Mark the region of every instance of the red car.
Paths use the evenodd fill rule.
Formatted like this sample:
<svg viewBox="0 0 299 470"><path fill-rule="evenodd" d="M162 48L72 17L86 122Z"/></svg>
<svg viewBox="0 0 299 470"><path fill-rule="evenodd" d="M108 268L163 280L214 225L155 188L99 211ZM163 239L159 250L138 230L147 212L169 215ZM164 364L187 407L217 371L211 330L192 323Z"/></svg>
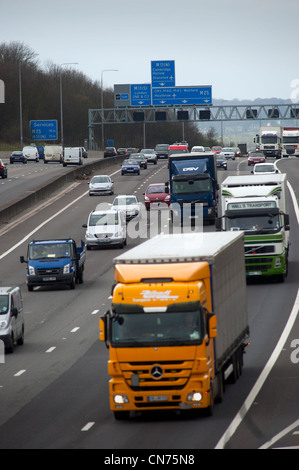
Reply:
<svg viewBox="0 0 299 470"><path fill-rule="evenodd" d="M219 154L222 150L222 147L220 146L212 146L212 147L211 151L217 153L215 154Z"/></svg>
<svg viewBox="0 0 299 470"><path fill-rule="evenodd" d="M145 193L144 194L144 203L147 210L150 210L151 207L158 207L163 203L168 205L169 207L171 197L169 193L169 190L167 186L163 183L158 183L154 184L150 184L147 188Z"/></svg>
<svg viewBox="0 0 299 470"><path fill-rule="evenodd" d="M265 157L263 153L261 152L250 152L248 158L248 166L253 165L257 163L265 163Z"/></svg>

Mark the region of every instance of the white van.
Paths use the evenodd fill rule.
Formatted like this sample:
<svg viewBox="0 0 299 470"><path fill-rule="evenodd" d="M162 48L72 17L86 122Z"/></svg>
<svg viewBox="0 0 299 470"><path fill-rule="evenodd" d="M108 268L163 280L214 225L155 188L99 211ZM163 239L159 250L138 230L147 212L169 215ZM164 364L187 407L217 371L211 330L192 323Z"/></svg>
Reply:
<svg viewBox="0 0 299 470"><path fill-rule="evenodd" d="M122 249L126 243L126 219L124 211L118 210L95 210L90 213L87 224L82 225L85 229L86 227L85 242L87 250L89 250L93 247L101 247L109 245L117 245Z"/></svg>
<svg viewBox="0 0 299 470"><path fill-rule="evenodd" d="M46 145L44 148L44 163L46 164L49 162L57 162L62 163L63 159L63 153L62 146L56 145Z"/></svg>
<svg viewBox="0 0 299 470"><path fill-rule="evenodd" d="M14 349L15 342L19 345L24 345L24 333L25 327L24 322L23 301L21 291L19 287L0 287L0 340L4 343L6 351L12 353Z"/></svg>
<svg viewBox="0 0 299 470"><path fill-rule="evenodd" d="M82 165L83 163L82 147L66 147L64 148L63 157L63 166L72 165Z"/></svg>
<svg viewBox="0 0 299 470"><path fill-rule="evenodd" d="M22 151L24 156L28 162L29 161L32 160L32 161L39 162L39 155L38 150L36 146L25 146Z"/></svg>

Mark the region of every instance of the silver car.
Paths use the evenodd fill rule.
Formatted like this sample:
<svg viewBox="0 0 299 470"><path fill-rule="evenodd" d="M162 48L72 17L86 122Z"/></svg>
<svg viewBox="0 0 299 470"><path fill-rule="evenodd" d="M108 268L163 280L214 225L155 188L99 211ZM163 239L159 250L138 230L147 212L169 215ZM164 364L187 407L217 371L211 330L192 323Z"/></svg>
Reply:
<svg viewBox="0 0 299 470"><path fill-rule="evenodd" d="M220 153L220 156L226 158L226 159L230 159L235 160L235 150L233 148L229 147L225 147L224 149L223 147Z"/></svg>
<svg viewBox="0 0 299 470"><path fill-rule="evenodd" d="M4 347L7 352L11 353L13 352L15 343L22 346L24 342L24 331L25 327L24 323L23 302L21 291L19 287L0 287L0 339L2 342L0 346L4 344Z"/></svg>
<svg viewBox="0 0 299 470"><path fill-rule="evenodd" d="M148 163L158 164L157 163L157 155L154 149L142 149L140 153L142 153L145 157L146 158Z"/></svg>
<svg viewBox="0 0 299 470"><path fill-rule="evenodd" d="M93 177L89 183L89 194L90 196L94 195L105 194L114 194L114 183L108 175L95 175Z"/></svg>

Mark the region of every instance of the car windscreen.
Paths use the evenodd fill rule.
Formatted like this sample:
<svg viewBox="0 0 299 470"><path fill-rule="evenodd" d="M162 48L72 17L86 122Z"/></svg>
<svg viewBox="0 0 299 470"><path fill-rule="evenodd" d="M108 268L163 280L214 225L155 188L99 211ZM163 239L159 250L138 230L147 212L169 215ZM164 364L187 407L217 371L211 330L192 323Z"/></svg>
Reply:
<svg viewBox="0 0 299 470"><path fill-rule="evenodd" d="M163 185L159 185L151 186L147 188L147 192L148 194L159 193L165 193L165 185L161 184Z"/></svg>
<svg viewBox="0 0 299 470"><path fill-rule="evenodd" d="M97 176L92 178L91 183L106 183L110 182L110 178L107 176Z"/></svg>
<svg viewBox="0 0 299 470"><path fill-rule="evenodd" d="M89 222L89 226L99 226L114 225L118 225L118 215L117 213L113 214L92 214L90 217Z"/></svg>
<svg viewBox="0 0 299 470"><path fill-rule="evenodd" d="M67 257L71 257L71 248L70 244L64 243L53 243L45 244L41 243L41 244L37 243L29 246L29 253L28 258L34 260L48 258Z"/></svg>

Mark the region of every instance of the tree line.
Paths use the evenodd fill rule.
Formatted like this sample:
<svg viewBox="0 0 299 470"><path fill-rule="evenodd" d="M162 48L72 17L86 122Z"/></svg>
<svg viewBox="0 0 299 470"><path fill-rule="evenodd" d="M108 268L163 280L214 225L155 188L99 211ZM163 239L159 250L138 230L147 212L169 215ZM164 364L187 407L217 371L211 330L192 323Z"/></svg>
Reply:
<svg viewBox="0 0 299 470"><path fill-rule="evenodd" d="M0 147L6 144L14 145L16 150L21 146L20 111L20 102L22 106L22 135L24 144L31 144L30 125L30 120L58 120L58 130L60 130L60 79L63 92L63 133L65 146L83 146L88 137L88 110L101 108L101 83L93 80L74 68L59 66L49 62L41 70L35 51L22 42L14 41L8 43L0 42L0 79L4 81L5 87L5 103L0 104ZM105 125L105 135L114 141L115 147L143 147L142 123L133 124ZM146 127L146 146L152 148L158 143L172 143L182 139L182 123L152 123ZM185 122L184 129L184 137L191 147L195 145L211 146L220 143L215 131L212 127L206 134L201 133L197 125L191 122ZM105 108L114 108L114 91L110 89L103 89L104 103ZM101 126L95 126L95 141L100 149L101 143Z"/></svg>

